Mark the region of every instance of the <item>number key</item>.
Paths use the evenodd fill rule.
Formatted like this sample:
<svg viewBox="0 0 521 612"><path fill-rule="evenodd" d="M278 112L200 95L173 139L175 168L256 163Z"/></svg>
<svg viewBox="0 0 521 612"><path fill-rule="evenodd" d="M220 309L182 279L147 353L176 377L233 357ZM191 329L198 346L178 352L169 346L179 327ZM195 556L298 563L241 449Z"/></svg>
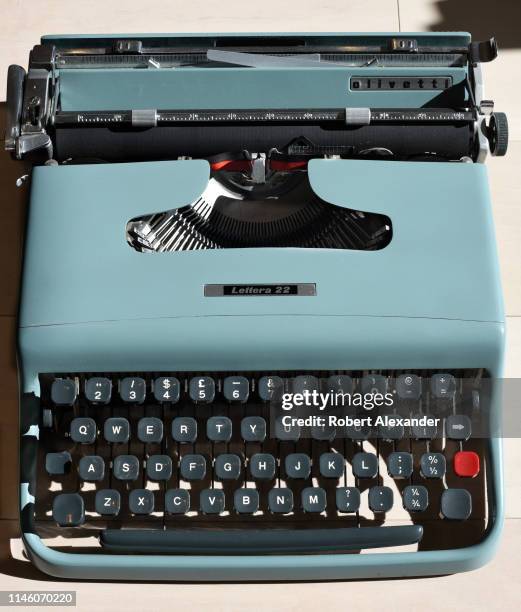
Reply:
<svg viewBox="0 0 521 612"><path fill-rule="evenodd" d="M223 392L226 399L231 402L245 403L248 399L249 395L249 383L248 379L242 376L232 376L224 378Z"/></svg>
<svg viewBox="0 0 521 612"><path fill-rule="evenodd" d="M146 395L146 383L144 379L137 377L126 377L121 380L119 390L122 400L129 403L135 403L140 404L144 402Z"/></svg>
<svg viewBox="0 0 521 612"><path fill-rule="evenodd" d="M258 387L258 391L260 398L264 401L276 401L281 399L284 389L284 383L283 379L277 376L264 376L259 380Z"/></svg>
<svg viewBox="0 0 521 612"><path fill-rule="evenodd" d="M328 378L326 383L326 387L327 391L331 391L335 394L352 394L353 390L353 381L351 377L347 375L333 375Z"/></svg>
<svg viewBox="0 0 521 612"><path fill-rule="evenodd" d="M178 379L174 377L160 377L155 379L153 386L154 397L159 402L169 402L174 403L178 402L180 395L180 383Z"/></svg>
<svg viewBox="0 0 521 612"><path fill-rule="evenodd" d="M112 383L110 379L103 377L94 377L85 381L85 396L90 402L97 403L106 404L110 402L112 390Z"/></svg>
<svg viewBox="0 0 521 612"><path fill-rule="evenodd" d="M302 375L294 378L292 382L292 389L294 394L302 394L306 392L312 393L314 391L319 391L319 383L318 379L314 376L310 375Z"/></svg>
<svg viewBox="0 0 521 612"><path fill-rule="evenodd" d="M212 403L215 397L215 383L213 379L204 375L203 377L195 377L190 380L189 389L190 398L196 403Z"/></svg>
<svg viewBox="0 0 521 612"><path fill-rule="evenodd" d="M361 388L362 394L372 394L370 395L380 394L384 395L387 393L388 385L388 381L386 377L382 375L371 374L363 377L361 383Z"/></svg>

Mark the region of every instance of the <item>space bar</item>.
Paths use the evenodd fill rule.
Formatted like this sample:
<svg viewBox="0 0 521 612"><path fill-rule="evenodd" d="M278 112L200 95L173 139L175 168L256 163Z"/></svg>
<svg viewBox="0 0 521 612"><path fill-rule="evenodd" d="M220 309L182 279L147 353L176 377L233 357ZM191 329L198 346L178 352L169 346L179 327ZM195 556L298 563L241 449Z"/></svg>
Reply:
<svg viewBox="0 0 521 612"><path fill-rule="evenodd" d="M421 540L424 528L420 525L405 525L403 526L347 528L333 529L304 529L294 530L280 529L206 530L202 529L184 530L177 529L157 530L104 530L100 536L101 543L109 552L136 553L205 554L271 554L338 552L409 545L417 543Z"/></svg>

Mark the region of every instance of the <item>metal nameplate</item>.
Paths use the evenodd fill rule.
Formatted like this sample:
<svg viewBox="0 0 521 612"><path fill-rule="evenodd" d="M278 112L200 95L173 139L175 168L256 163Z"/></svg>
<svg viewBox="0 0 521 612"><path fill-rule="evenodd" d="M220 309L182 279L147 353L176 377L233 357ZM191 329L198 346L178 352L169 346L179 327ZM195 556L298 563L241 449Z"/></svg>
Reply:
<svg viewBox="0 0 521 612"><path fill-rule="evenodd" d="M226 297L265 296L316 296L316 283L287 284L281 283L279 284L206 284L204 287L204 295L207 297Z"/></svg>

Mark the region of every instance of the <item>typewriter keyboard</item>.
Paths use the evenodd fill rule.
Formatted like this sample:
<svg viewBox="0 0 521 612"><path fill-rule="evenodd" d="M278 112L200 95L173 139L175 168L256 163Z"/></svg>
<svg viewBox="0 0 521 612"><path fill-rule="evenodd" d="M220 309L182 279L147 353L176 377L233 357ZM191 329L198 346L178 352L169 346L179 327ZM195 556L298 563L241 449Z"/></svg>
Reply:
<svg viewBox="0 0 521 612"><path fill-rule="evenodd" d="M34 505L30 522L43 538L97 536L103 551L184 553L191 552L334 552L407 545L423 550L463 547L480 542L488 526L491 506L487 477L489 466L487 439L474 436L473 429L479 409L479 386L484 372L477 370L444 372L424 371L333 372L119 373L65 373L40 375L41 397L38 406L39 439L34 459ZM331 407L308 413L325 417L325 421L300 423L282 419L295 413L281 409L283 397L303 391L390 394L393 414L442 418L437 426L421 420L410 425L330 422ZM362 418L371 410L349 407L348 416Z"/></svg>

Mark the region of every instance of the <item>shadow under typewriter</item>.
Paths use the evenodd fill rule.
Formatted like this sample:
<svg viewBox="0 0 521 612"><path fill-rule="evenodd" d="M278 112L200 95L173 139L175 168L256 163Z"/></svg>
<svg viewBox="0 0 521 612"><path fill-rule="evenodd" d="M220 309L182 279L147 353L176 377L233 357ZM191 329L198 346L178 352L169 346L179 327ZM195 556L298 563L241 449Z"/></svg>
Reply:
<svg viewBox="0 0 521 612"><path fill-rule="evenodd" d="M273 172L263 183L255 183L250 174L238 172L214 172L203 194L193 203L176 209L143 216L131 220L127 225L127 240L132 247L141 252L164 252L210 249L261 247L281 247L335 249L378 250L388 246L392 236L391 220L383 214L368 213L331 204L318 197L313 191L306 170L294 172Z"/></svg>

